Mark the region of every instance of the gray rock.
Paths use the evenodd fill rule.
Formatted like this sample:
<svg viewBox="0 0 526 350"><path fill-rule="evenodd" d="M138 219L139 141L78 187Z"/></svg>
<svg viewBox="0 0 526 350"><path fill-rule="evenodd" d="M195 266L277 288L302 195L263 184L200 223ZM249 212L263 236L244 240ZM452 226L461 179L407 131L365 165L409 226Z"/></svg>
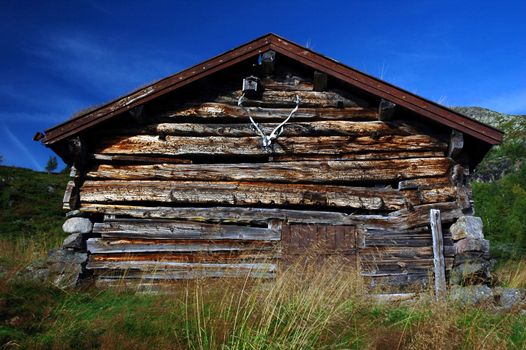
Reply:
<svg viewBox="0 0 526 350"><path fill-rule="evenodd" d="M85 235L80 233L73 233L64 239L63 244L63 248L68 248L72 249L81 250L85 248Z"/></svg>
<svg viewBox="0 0 526 350"><path fill-rule="evenodd" d="M484 239L483 232L483 225L481 217L471 216L461 216L450 228L451 235L453 240L460 240L466 238Z"/></svg>
<svg viewBox="0 0 526 350"><path fill-rule="evenodd" d="M494 297L493 292L489 286L483 285L474 285L465 287L457 286L453 286L450 291L449 297L452 301L460 303L464 305L473 305L488 304L493 303Z"/></svg>
<svg viewBox="0 0 526 350"><path fill-rule="evenodd" d="M85 218L77 217L74 217L67 219L64 223L62 227L64 232L70 234L77 233L86 234L91 232L93 227L92 223L89 219Z"/></svg>
<svg viewBox="0 0 526 350"><path fill-rule="evenodd" d="M469 284L478 283L483 283L488 282L491 278L488 261L478 260L479 261L466 262L454 267L450 273L450 283L453 285Z"/></svg>
<svg viewBox="0 0 526 350"><path fill-rule="evenodd" d="M506 288L498 287L494 289L495 300L498 306L506 310L509 310L520 305L524 301L525 295L525 291L520 289L514 288Z"/></svg>
<svg viewBox="0 0 526 350"><path fill-rule="evenodd" d="M84 266L87 260L87 254L64 249L51 250L48 257L47 264L49 272L48 278L50 279L52 283L61 288L70 288L77 285L82 275Z"/></svg>
<svg viewBox="0 0 526 350"><path fill-rule="evenodd" d="M460 254L468 252L485 252L483 253L489 252L489 241L482 238L473 238L469 237L460 240L454 243L455 254Z"/></svg>

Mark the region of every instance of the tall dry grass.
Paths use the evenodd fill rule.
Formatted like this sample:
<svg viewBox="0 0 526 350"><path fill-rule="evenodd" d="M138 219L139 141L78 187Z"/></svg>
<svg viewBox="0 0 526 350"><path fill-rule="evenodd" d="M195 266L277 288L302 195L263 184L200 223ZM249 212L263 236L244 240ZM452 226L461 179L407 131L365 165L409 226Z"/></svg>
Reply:
<svg viewBox="0 0 526 350"><path fill-rule="evenodd" d="M515 313L501 314L484 307L465 307L448 302L435 302L431 292L423 292L417 301L396 303L379 303L370 298L371 291L357 271L344 260L333 258L323 262L301 261L282 269L275 279L206 279L176 283L157 294L115 289L105 290L59 291L49 285L11 279L1 281L0 296L0 345L7 344L12 347L35 349L229 349L522 349L526 348L526 316ZM11 266L22 266L43 252L38 246L1 244L0 249L12 259L19 258L19 263ZM519 280L520 267L508 273L510 283Z"/></svg>
<svg viewBox="0 0 526 350"><path fill-rule="evenodd" d="M503 263L496 269L495 273L498 283L504 286L511 288L526 288L526 259L521 260L510 260Z"/></svg>

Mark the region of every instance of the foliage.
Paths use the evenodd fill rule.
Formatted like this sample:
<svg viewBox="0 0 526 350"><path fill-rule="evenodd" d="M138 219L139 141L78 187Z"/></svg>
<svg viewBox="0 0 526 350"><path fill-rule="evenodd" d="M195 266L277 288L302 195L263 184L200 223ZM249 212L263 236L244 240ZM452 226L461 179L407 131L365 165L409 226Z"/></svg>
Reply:
<svg viewBox="0 0 526 350"><path fill-rule="evenodd" d="M56 170L58 166L58 162L56 157L54 156L50 156L47 162L45 169L48 173L49 174Z"/></svg>
<svg viewBox="0 0 526 350"><path fill-rule="evenodd" d="M473 183L473 191L476 213L483 218L485 236L490 240L492 252L497 256L505 258L526 256L526 162L517 171L504 176L503 178L495 182L484 183L478 182Z"/></svg>

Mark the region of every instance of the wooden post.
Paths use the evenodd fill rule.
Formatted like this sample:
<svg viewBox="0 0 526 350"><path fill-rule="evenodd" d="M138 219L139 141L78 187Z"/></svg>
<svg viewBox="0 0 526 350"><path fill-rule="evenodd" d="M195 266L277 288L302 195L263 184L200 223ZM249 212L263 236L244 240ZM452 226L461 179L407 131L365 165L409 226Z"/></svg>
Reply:
<svg viewBox="0 0 526 350"><path fill-rule="evenodd" d="M435 294L436 300L445 300L447 288L446 284L445 271L444 249L443 244L443 238L441 221L440 210L434 209L430 209L430 220L432 235L434 260Z"/></svg>
<svg viewBox="0 0 526 350"><path fill-rule="evenodd" d="M463 133L456 130L452 130L449 145L448 153L448 157L453 158L457 157L460 153L461 152L464 145L464 140Z"/></svg>

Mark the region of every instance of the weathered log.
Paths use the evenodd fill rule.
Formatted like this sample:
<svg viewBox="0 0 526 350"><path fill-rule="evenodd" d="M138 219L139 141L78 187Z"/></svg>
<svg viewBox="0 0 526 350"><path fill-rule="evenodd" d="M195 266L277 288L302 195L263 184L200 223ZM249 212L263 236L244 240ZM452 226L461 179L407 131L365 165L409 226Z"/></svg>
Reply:
<svg viewBox="0 0 526 350"><path fill-rule="evenodd" d="M173 280L201 279L206 278L244 278L248 277L257 278L275 278L275 272L271 272L258 270L228 269L219 268L215 269L210 268L208 269L192 269L170 270L153 272L133 271L120 270L114 271L107 271L96 277L96 286L107 286L108 284L119 285L119 283L126 284L131 280L139 280L142 285L144 281L158 280L156 281Z"/></svg>
<svg viewBox="0 0 526 350"><path fill-rule="evenodd" d="M109 154L154 154L177 155L191 154L214 155L254 155L277 154L340 154L358 152L383 151L387 150L398 151L413 151L417 150L436 151L445 150L446 144L426 135L395 136L384 136L377 138L366 136L357 138L344 136L298 137L286 137L277 139L271 151L261 148L261 137L189 137L167 136L165 140L160 140L157 136L143 135L137 136L108 138L100 141L96 148L96 153Z"/></svg>
<svg viewBox="0 0 526 350"><path fill-rule="evenodd" d="M106 204L85 203L82 207L82 211L90 213L94 213L122 215L138 218L167 219L176 219L207 222L267 225L270 220L277 219L287 221L291 223L324 223L338 225L347 222L348 214L336 212L281 209L271 208L213 207L206 208L186 207L152 207Z"/></svg>
<svg viewBox="0 0 526 350"><path fill-rule="evenodd" d="M393 212L388 215L368 215L348 214L339 212L298 210L270 208L216 207L205 208L185 207L152 207L109 204L83 203L80 209L84 212L105 214L124 215L132 217L141 218L175 219L208 222L252 224L267 225L269 220L278 219L293 223L303 223L345 225L356 225L373 229L379 229L406 230L429 224L429 209L433 208L440 209L443 223L451 223L463 214L456 201L446 203L428 204L413 207L411 210L405 209Z"/></svg>
<svg viewBox="0 0 526 350"><path fill-rule="evenodd" d="M104 135L142 135L189 136L218 136L231 137L254 136L256 131L247 119L247 123L217 123L213 124L209 123L205 124L199 123L156 123L142 126L114 129L109 129L103 132ZM409 135L410 133L404 128L400 128L378 121L359 121L333 120L301 122L296 122L292 119L283 129L282 137L287 136L317 136L328 135L373 136L377 137L385 135ZM259 123L259 126L265 134L270 134L279 123Z"/></svg>
<svg viewBox="0 0 526 350"><path fill-rule="evenodd" d="M410 152L398 151L393 152L385 151L380 152L362 153L340 154L326 155L328 154L318 155L274 155L270 156L271 161L276 162L299 161L326 161L331 160L335 161L352 160L370 160L368 161L377 160L402 159L411 158L426 158L443 157L445 152L425 151L408 151Z"/></svg>
<svg viewBox="0 0 526 350"><path fill-rule="evenodd" d="M136 261L132 260L124 261L113 261L95 260L89 259L87 266L87 270L134 270L151 272L156 271L171 270L169 271L212 269L232 269L273 272L277 270L277 265L270 263L196 263L184 262L162 261L146 261L142 260Z"/></svg>
<svg viewBox="0 0 526 350"><path fill-rule="evenodd" d="M449 158L456 158L460 153L461 152L464 145L464 140L463 133L456 130L452 130L449 145L448 151L447 153Z"/></svg>
<svg viewBox="0 0 526 350"><path fill-rule="evenodd" d="M187 164L191 164L192 160L188 159L169 157L146 156L128 155L119 155L97 154L96 153L92 155L92 159L102 162L115 162L138 163L164 163Z"/></svg>
<svg viewBox="0 0 526 350"><path fill-rule="evenodd" d="M243 242L217 240L217 241L200 242L195 240L186 240L188 241L176 240L132 239L122 239L112 240L97 238L91 238L87 240L87 249L91 254L140 253L158 253L162 252L183 253L229 252L248 251L271 251L276 250L275 245L259 241L257 245L253 240L249 245Z"/></svg>
<svg viewBox="0 0 526 350"><path fill-rule="evenodd" d="M248 121L248 117L244 109L237 106L237 99L235 105L219 103L210 103L188 104L168 112L152 117L151 120L162 119L177 119L186 118L210 120L215 118L226 119L234 119ZM378 119L378 111L373 108L352 107L342 108L305 108L303 103L294 115L294 121L311 120L368 120L372 121ZM281 121L292 111L288 108L273 108L251 107L250 110L251 115L258 121ZM294 100L290 100L293 106Z"/></svg>
<svg viewBox="0 0 526 350"><path fill-rule="evenodd" d="M391 293L389 294L370 294L369 297L370 298L375 301L381 303L385 303L404 302L416 300L418 294L414 293Z"/></svg>
<svg viewBox="0 0 526 350"><path fill-rule="evenodd" d="M77 209L77 189L74 181L68 181L65 192L63 198L63 209L66 210L72 210Z"/></svg>
<svg viewBox="0 0 526 350"><path fill-rule="evenodd" d="M271 107L295 107L295 97L299 96L301 100L301 107L308 107L322 108L327 107L360 107L359 103L348 97L333 91L292 91L266 90L255 99L247 98L243 104L248 106ZM239 97L244 93L240 90L225 93L213 98L214 102L222 103L237 104Z"/></svg>
<svg viewBox="0 0 526 350"><path fill-rule="evenodd" d="M117 253L97 254L89 256L89 261L98 262L106 262L113 261L117 262L136 261L153 261L195 263L243 263L247 262L254 263L266 263L279 260L279 249L274 252L262 251L239 251L235 252L229 251L207 252L202 254L190 252L188 253L155 252L135 253L131 254L127 253Z"/></svg>
<svg viewBox="0 0 526 350"><path fill-rule="evenodd" d="M399 181L398 186L398 190L417 189L431 189L439 187L446 187L451 185L451 182L447 176L442 176L440 177L424 177L405 180Z"/></svg>
<svg viewBox="0 0 526 350"><path fill-rule="evenodd" d="M280 231L265 228L230 225L207 224L195 222L165 221L155 220L139 220L127 219L129 220L109 221L95 224L93 228L93 233L100 234L104 238L117 238L168 239L196 239L209 240L213 239L236 240L256 240L273 241L280 240L281 236Z"/></svg>
<svg viewBox="0 0 526 350"><path fill-rule="evenodd" d="M276 162L266 163L212 164L166 164L144 165L99 165L87 174L87 178L98 179L143 180L187 180L218 181L299 182L321 183L330 182L389 181L426 176L439 176L444 175L449 171L450 163L447 157L441 158L422 158L391 160L361 161ZM421 179L421 183L425 183L425 179Z"/></svg>
<svg viewBox="0 0 526 350"><path fill-rule="evenodd" d="M408 203L415 205L421 203L415 192L407 191L403 194L396 190L392 189L338 186L326 186L302 184L287 184L247 182L205 182L183 181L128 181L110 180L108 181L86 181L80 191L81 202L158 202L181 203L219 204L242 205L283 205L330 206L377 210L394 210L404 208Z"/></svg>

